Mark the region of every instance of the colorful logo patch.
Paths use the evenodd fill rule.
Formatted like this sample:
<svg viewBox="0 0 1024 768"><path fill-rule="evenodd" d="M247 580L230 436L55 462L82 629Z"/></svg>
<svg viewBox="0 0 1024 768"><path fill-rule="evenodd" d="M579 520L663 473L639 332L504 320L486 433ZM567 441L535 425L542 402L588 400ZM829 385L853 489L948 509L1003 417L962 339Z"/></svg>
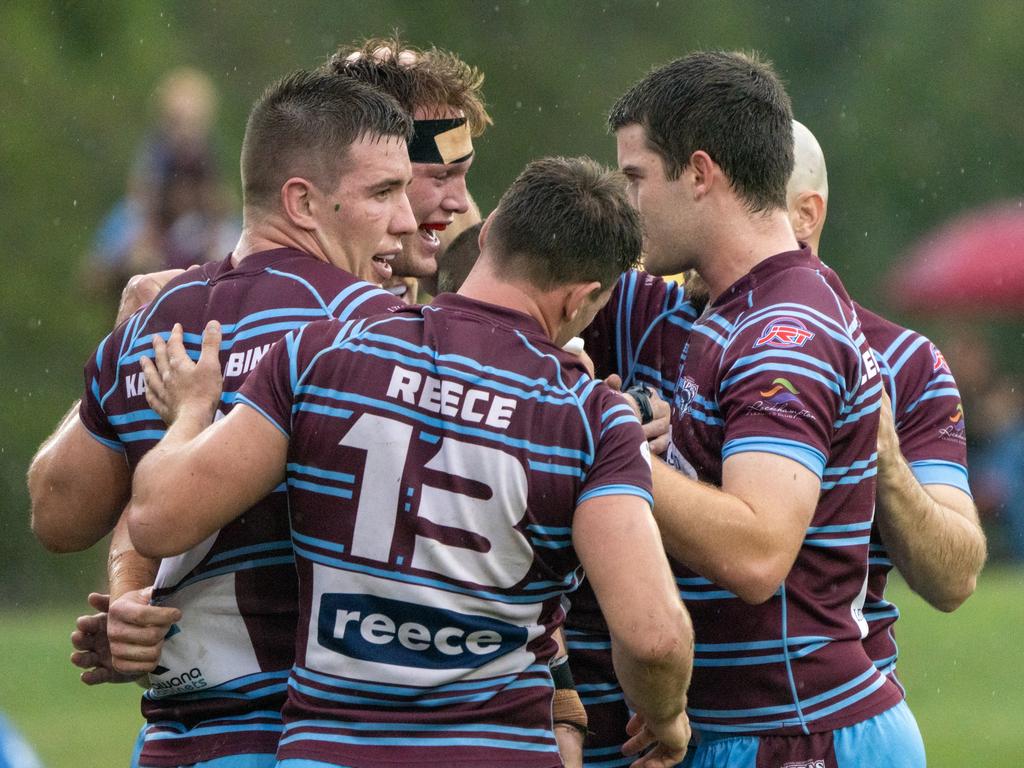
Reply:
<svg viewBox="0 0 1024 768"><path fill-rule="evenodd" d="M953 429L958 432L963 432L965 428L964 419L964 413L962 403L958 403L955 413L949 419L953 426Z"/></svg>
<svg viewBox="0 0 1024 768"><path fill-rule="evenodd" d="M930 344L930 347L933 359L933 373L943 372L944 373L951 373L949 366L940 350L933 344Z"/></svg>
<svg viewBox="0 0 1024 768"><path fill-rule="evenodd" d="M798 348L802 347L815 336L814 332L808 330L802 322L793 318L779 318L773 320L764 327L759 338L754 344L754 348L759 348L765 346L788 349Z"/></svg>
<svg viewBox="0 0 1024 768"><path fill-rule="evenodd" d="M799 392L791 382L785 378L779 377L772 381L772 387L766 391L761 391L760 395L774 405L781 405L787 403L794 403L799 407L804 407L798 396Z"/></svg>

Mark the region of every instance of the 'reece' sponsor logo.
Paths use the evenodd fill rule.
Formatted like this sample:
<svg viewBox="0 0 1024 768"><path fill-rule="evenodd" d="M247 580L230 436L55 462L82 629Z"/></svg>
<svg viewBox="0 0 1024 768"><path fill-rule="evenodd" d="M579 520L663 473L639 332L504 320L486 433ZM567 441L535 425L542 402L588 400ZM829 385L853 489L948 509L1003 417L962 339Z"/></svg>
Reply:
<svg viewBox="0 0 1024 768"><path fill-rule="evenodd" d="M815 337L815 333L811 331L799 320L792 318L777 318L768 323L752 347L759 348L766 346L784 349L794 349L802 347Z"/></svg>
<svg viewBox="0 0 1024 768"><path fill-rule="evenodd" d="M318 642L324 647L352 658L397 666L450 669L478 667L525 644L529 638L526 628L485 616L468 614L364 594L324 593L321 598L318 625Z"/></svg>

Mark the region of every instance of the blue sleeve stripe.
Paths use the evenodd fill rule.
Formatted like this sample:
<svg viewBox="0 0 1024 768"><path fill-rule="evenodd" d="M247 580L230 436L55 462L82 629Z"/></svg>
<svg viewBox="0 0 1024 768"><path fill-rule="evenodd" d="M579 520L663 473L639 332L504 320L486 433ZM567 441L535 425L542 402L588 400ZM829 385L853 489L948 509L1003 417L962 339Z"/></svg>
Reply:
<svg viewBox="0 0 1024 768"><path fill-rule="evenodd" d="M784 362L798 360L817 368L833 376L838 383L843 381L836 373L832 365L813 356L792 350L766 348L738 359L732 364L732 370L736 370L742 366L754 363L767 358L776 358Z"/></svg>
<svg viewBox="0 0 1024 768"><path fill-rule="evenodd" d="M905 414L909 414L923 402L932 399L943 397L951 397L960 399L960 394L957 388L945 388L928 391L905 409Z"/></svg>
<svg viewBox="0 0 1024 768"><path fill-rule="evenodd" d="M248 406L252 408L264 417L288 438L290 439L290 436L287 430L273 418L262 408L248 398L241 394L238 394L236 398L236 403L240 403Z"/></svg>
<svg viewBox="0 0 1024 768"><path fill-rule="evenodd" d="M847 485L856 485L877 475L877 468L874 467L861 473L847 475L837 480L822 481L821 486L822 491L833 489L838 486Z"/></svg>
<svg viewBox="0 0 1024 768"><path fill-rule="evenodd" d="M913 336L915 332L908 329L905 329L890 345L885 351L881 353L881 357L885 358L888 361L895 352L898 347L911 336Z"/></svg>
<svg viewBox="0 0 1024 768"><path fill-rule="evenodd" d="M636 486L621 484L601 486L586 491L577 499L576 504L577 507L587 500L594 498L613 495L618 495L637 496L643 499L653 508L654 502L653 498L650 493L642 488Z"/></svg>
<svg viewBox="0 0 1024 768"><path fill-rule="evenodd" d="M115 426L142 421L155 421L163 423L161 418L153 409L143 409L129 413L120 415L112 415L108 417L109 423Z"/></svg>
<svg viewBox="0 0 1024 768"><path fill-rule="evenodd" d="M894 377L898 374L914 353L918 349L927 342L927 339L919 336L914 342L907 347L896 361L890 364L890 368Z"/></svg>
<svg viewBox="0 0 1024 768"><path fill-rule="evenodd" d="M849 532L870 530L873 524L872 521L865 521L858 523L839 525L812 526L807 528L806 533L808 535L827 533L840 533Z"/></svg>
<svg viewBox="0 0 1024 768"><path fill-rule="evenodd" d="M871 541L871 537L867 536L849 537L845 539L805 539L804 544L809 547L821 547L825 549L839 547L861 547Z"/></svg>
<svg viewBox="0 0 1024 768"><path fill-rule="evenodd" d="M826 476L844 475L853 470L861 470L866 468L877 461L877 452L873 452L867 459L856 461L847 466L831 466L825 469L823 474Z"/></svg>
<svg viewBox="0 0 1024 768"><path fill-rule="evenodd" d="M98 442L110 449L118 452L122 454L126 452L126 448L121 442L105 438L93 432L83 425L83 427L90 436Z"/></svg>
<svg viewBox="0 0 1024 768"><path fill-rule="evenodd" d="M617 426L630 423L639 424L637 417L631 413L616 418L602 428L599 439L604 439L605 434Z"/></svg>
<svg viewBox="0 0 1024 768"><path fill-rule="evenodd" d="M843 418L834 422L833 427L837 429L849 424L857 422L862 418L880 410L881 404L880 400L873 404L858 411L849 414Z"/></svg>
<svg viewBox="0 0 1024 768"><path fill-rule="evenodd" d="M621 403L605 410L601 416L601 422L606 421L611 416L618 413L622 413L631 415L635 415L632 408L628 403Z"/></svg>
<svg viewBox="0 0 1024 768"><path fill-rule="evenodd" d="M843 392L834 380L830 380L815 372L799 366L768 363L749 368L740 373L735 374L723 380L720 386L720 391L724 391L733 384L765 371L772 372L784 372L793 373L818 382L824 385L841 398L844 396Z"/></svg>
<svg viewBox="0 0 1024 768"><path fill-rule="evenodd" d="M121 433L120 438L122 442L134 442L150 440L157 441L161 440L166 433L166 429L153 429L149 430L141 430L130 432Z"/></svg>
<svg viewBox="0 0 1024 768"><path fill-rule="evenodd" d="M548 462L540 462L530 459L528 459L529 470L553 474L579 477L583 477L584 473L582 469L575 467Z"/></svg>
<svg viewBox="0 0 1024 768"><path fill-rule="evenodd" d="M722 448L722 457L723 461L732 455L747 452L760 452L783 456L795 461L811 471L821 480L827 459L821 451L811 446L791 440L768 437L747 437L728 441Z"/></svg>
<svg viewBox="0 0 1024 768"><path fill-rule="evenodd" d="M912 462L909 465L914 476L922 486L934 484L948 485L956 488L966 493L973 498L969 485L967 468L957 463L938 460L921 460Z"/></svg>

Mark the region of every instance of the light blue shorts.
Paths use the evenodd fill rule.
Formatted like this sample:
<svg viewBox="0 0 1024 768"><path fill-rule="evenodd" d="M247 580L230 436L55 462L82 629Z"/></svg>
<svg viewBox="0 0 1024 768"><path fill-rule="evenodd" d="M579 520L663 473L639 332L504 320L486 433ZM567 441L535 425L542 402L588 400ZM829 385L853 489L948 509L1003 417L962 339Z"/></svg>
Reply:
<svg viewBox="0 0 1024 768"><path fill-rule="evenodd" d="M867 764L875 768L925 768L926 762L924 746L916 721L904 701L869 720L834 731L807 735L785 736L738 736L704 732L700 734L700 741L683 762L680 768L762 768L782 766L797 768L861 768Z"/></svg>

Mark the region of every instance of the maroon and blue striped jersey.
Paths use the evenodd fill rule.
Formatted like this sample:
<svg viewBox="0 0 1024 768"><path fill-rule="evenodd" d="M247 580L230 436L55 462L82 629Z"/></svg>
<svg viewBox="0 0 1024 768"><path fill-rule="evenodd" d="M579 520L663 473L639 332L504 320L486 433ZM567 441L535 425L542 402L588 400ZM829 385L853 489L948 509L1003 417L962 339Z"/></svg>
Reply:
<svg viewBox="0 0 1024 768"><path fill-rule="evenodd" d="M162 561L155 585L154 603L181 608L183 619L170 629L141 707L148 722L140 763L144 766L176 766L240 754L274 754L282 729L280 712L293 659L297 604L297 583L287 520L287 497L283 486L225 528L182 555ZM225 385L217 417L231 411L240 386L275 340L315 319L363 317L395 309L401 304L389 294L307 254L286 247L250 255L233 268L230 258L191 270L171 281L150 305L136 313L101 342L85 369L86 392L79 407L83 424L95 438L112 449L122 451L132 469L166 431L162 420L147 404L139 358L152 355L152 335L167 338L175 321L183 324L186 349L193 359L198 358L203 329L211 318L220 321L223 333L220 356Z"/></svg>
<svg viewBox="0 0 1024 768"><path fill-rule="evenodd" d="M593 497L633 495L650 502L650 468L640 424L624 399L587 375L577 358L555 347L534 319L513 310L446 293L428 307L411 307L382 319L312 324L273 347L240 392L240 401L254 407L289 437L287 479L302 612L278 758L365 766L450 765L560 766L551 719L552 683L547 664L557 648L551 634L564 618L561 597L579 583L579 562L571 541L575 507Z"/></svg>
<svg viewBox="0 0 1024 768"><path fill-rule="evenodd" d="M753 607L704 577L678 565L676 579L693 618L696 638L694 673L689 693L689 713L694 729L739 734L798 734L837 729L870 718L899 702L901 691L875 667L862 646L868 629L863 613L867 589L867 565L877 469L876 439L882 382L877 365L846 293L832 288L806 249L776 255L762 262L718 297L693 326L675 391L669 461L682 472L720 486L723 461L746 451L785 456L815 474L821 481L820 498L793 567L774 597Z"/></svg>

